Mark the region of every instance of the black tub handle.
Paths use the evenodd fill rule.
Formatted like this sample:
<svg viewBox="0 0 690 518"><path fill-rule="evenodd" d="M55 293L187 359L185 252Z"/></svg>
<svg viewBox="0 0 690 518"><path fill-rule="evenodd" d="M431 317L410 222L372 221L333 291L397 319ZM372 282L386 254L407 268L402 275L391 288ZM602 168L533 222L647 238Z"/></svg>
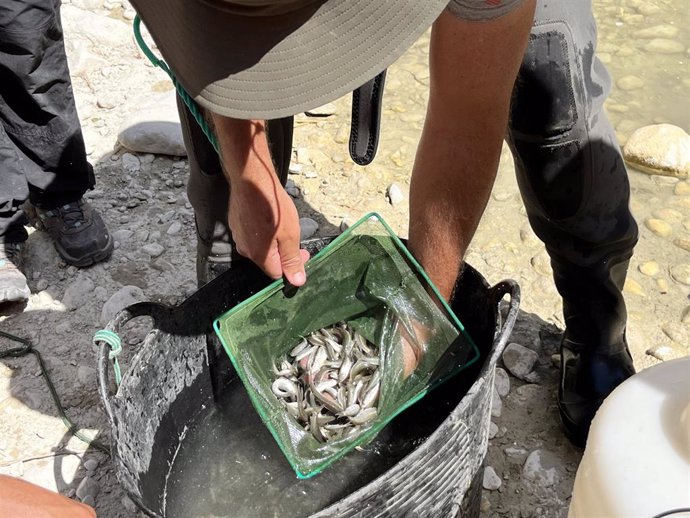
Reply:
<svg viewBox="0 0 690 518"><path fill-rule="evenodd" d="M164 311L169 311L167 307L161 304L146 302L141 302L129 306L118 312L112 320L106 326L104 330L119 334L124 325L132 319L142 316L154 316ZM98 356L98 374L99 392L110 421L114 423L114 416L112 411L110 402L111 396L109 389L109 354L110 350L108 344L104 341L100 340L96 343L99 347Z"/></svg>
<svg viewBox="0 0 690 518"><path fill-rule="evenodd" d="M515 281L511 279L506 279L501 281L489 289L489 295L495 306L498 306L505 295L509 295L510 299L509 304L509 308L505 319L500 319L500 311L498 320L502 320L497 327L496 336L499 340L494 344L495 354L501 354L509 339L519 314L519 310L521 293L519 284Z"/></svg>

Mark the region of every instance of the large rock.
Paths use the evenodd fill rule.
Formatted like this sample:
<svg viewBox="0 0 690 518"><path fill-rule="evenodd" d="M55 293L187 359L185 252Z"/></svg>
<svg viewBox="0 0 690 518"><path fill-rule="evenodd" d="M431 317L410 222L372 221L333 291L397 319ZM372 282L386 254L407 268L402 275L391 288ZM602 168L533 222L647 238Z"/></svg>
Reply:
<svg viewBox="0 0 690 518"><path fill-rule="evenodd" d="M676 126L668 124L659 124L640 128L631 135L624 148L624 156L626 161L635 168L650 174L666 175L681 178L687 178L690 174L690 136L682 129Z"/></svg>
<svg viewBox="0 0 690 518"><path fill-rule="evenodd" d="M146 300L146 298L143 292L138 286L125 286L113 295L108 300L103 306L100 320L102 325L106 325L119 311L132 304Z"/></svg>
<svg viewBox="0 0 690 518"><path fill-rule="evenodd" d="M178 112L176 106L175 91L171 91L164 94L150 99L147 106L140 107L128 115L118 132L118 140L122 146L134 152L158 154L177 156L186 156L186 149L184 145Z"/></svg>

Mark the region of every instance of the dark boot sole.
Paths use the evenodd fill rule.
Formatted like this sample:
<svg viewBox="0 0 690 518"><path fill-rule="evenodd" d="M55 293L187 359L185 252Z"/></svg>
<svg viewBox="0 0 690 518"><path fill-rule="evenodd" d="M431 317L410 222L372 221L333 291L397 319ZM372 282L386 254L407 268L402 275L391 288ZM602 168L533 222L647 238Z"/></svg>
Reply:
<svg viewBox="0 0 690 518"><path fill-rule="evenodd" d="M588 437L589 427L585 429L570 419L561 406L560 402L559 400L558 405L559 414L562 427L564 434L573 445L580 448L584 448Z"/></svg>
<svg viewBox="0 0 690 518"><path fill-rule="evenodd" d="M66 263L78 267L87 267L102 261L111 256L114 249L114 245L112 237L109 235L108 243L106 245L103 249L97 250L83 257L76 258L67 253L56 241L55 243L55 247L59 254Z"/></svg>

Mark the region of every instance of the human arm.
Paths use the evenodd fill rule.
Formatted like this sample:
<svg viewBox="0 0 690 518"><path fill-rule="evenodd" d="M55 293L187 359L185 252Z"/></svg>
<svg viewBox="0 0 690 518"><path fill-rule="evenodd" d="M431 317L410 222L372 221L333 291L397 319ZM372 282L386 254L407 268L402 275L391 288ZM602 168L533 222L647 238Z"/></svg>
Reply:
<svg viewBox="0 0 690 518"><path fill-rule="evenodd" d="M296 286L303 285L306 279L304 265L309 256L307 251L299 249L300 233L298 214L293 202L283 188L275 172L268 145L265 122L260 120L239 120L212 114L211 118L219 145L223 169L230 185L230 198L228 220L238 252L252 260L271 277L277 279L284 275L288 282Z"/></svg>
<svg viewBox="0 0 690 518"><path fill-rule="evenodd" d="M25 481L4 475L0 475L0 516L18 518L96 518L96 512L90 507Z"/></svg>
<svg viewBox="0 0 690 518"><path fill-rule="evenodd" d="M466 250L477 228L494 182L507 125L512 89L526 46L534 12L534 0L527 0L511 13L491 21L471 22L459 19L446 9L433 26L430 51L430 93L425 123L414 166L410 193L410 247L446 299L450 299L457 275Z"/></svg>

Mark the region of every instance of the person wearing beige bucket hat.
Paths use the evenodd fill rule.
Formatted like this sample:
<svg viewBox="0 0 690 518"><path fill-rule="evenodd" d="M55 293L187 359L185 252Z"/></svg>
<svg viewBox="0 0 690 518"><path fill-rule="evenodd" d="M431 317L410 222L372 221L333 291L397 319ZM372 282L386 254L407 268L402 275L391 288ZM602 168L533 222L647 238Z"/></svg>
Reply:
<svg viewBox="0 0 690 518"><path fill-rule="evenodd" d="M133 4L175 76L189 95L204 109L218 141L225 172L231 183L229 218L237 251L257 262L272 278L283 276L297 287L306 281L303 266L308 254L299 251L299 229L296 209L274 176L263 122L303 112L348 93L389 66L436 21L436 55L447 62L436 67L444 82L455 83L465 94L461 97L454 94L442 101L449 108L455 103L469 127L481 129L482 152L475 149L473 162L491 178L505 132L510 94L525 46L534 7L534 0L455 0L453 9L489 14L481 25L462 19L446 9L449 0L152 0L133 0ZM430 114L453 113L431 109Z"/></svg>
<svg viewBox="0 0 690 518"><path fill-rule="evenodd" d="M196 209L198 230L200 211L222 205L237 251L257 263L267 274L299 286L306 281L303 265L309 254L300 250L297 212L275 173L289 164L292 121L284 118L342 96L375 76L400 56L433 22L430 50L430 92L426 118L413 170L410 193L410 247L446 298L450 300L466 249L478 225L492 188L504 137L513 151L518 182L530 222L550 254L557 289L563 298L565 331L561 347L562 355L558 407L567 434L575 444L584 444L592 417L606 395L635 371L625 337L626 311L621 292L638 229L628 207L630 190L618 143L602 107L610 89L610 78L596 55L596 29L590 0L457 0L449 1L377 0L288 1L271 0L131 0L184 89L202 106L218 140L223 168L203 136L182 107L183 128L190 157L190 200ZM227 185L193 200L191 183L215 169L222 170L231 187L228 204ZM275 154L289 158L274 165Z"/></svg>

